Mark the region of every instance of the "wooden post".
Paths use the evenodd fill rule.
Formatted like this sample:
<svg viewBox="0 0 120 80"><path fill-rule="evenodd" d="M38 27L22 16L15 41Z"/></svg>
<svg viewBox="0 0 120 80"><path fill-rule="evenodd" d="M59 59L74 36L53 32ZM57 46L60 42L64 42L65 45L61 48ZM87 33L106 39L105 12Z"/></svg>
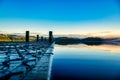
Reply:
<svg viewBox="0 0 120 80"><path fill-rule="evenodd" d="M26 31L26 42L29 42L29 31Z"/></svg>
<svg viewBox="0 0 120 80"><path fill-rule="evenodd" d="M47 41L45 36L44 41L46 42Z"/></svg>
<svg viewBox="0 0 120 80"><path fill-rule="evenodd" d="M43 36L41 36L41 42L43 42Z"/></svg>
<svg viewBox="0 0 120 80"><path fill-rule="evenodd" d="M37 35L37 43L39 40L39 35Z"/></svg>
<svg viewBox="0 0 120 80"><path fill-rule="evenodd" d="M52 31L49 31L49 41L50 43L53 42L53 36Z"/></svg>

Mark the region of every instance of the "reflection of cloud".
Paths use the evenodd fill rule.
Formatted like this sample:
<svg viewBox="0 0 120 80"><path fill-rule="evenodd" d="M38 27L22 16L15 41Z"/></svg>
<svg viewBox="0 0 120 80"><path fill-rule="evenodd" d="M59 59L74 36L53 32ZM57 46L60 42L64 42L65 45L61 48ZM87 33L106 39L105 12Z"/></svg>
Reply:
<svg viewBox="0 0 120 80"><path fill-rule="evenodd" d="M87 52L88 49L91 50L89 49L93 50L91 49L95 50L99 50L108 52L113 53L119 52L120 50L120 45L111 45L103 44L105 45L100 45L94 46L96 45L92 46L88 46L83 44L80 44L76 45L67 45L67 47L72 48L76 48L85 49ZM63 50L64 48L64 46L60 46L62 47ZM65 45L65 47L66 47L66 46Z"/></svg>
<svg viewBox="0 0 120 80"><path fill-rule="evenodd" d="M119 51L120 51L120 46L112 45L101 45L97 46L87 46L88 48L100 50L109 52L113 53Z"/></svg>

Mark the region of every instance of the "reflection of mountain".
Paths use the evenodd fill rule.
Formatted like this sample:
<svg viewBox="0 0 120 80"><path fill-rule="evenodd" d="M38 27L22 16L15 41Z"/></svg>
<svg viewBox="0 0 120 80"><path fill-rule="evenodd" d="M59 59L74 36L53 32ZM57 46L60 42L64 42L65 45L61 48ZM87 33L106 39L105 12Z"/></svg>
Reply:
<svg viewBox="0 0 120 80"><path fill-rule="evenodd" d="M99 45L103 43L103 39L95 37L96 38L90 37L82 39L76 38L75 38L61 37L57 37L59 38L55 38L56 44L65 45L70 44L74 44L83 43L89 45Z"/></svg>
<svg viewBox="0 0 120 80"><path fill-rule="evenodd" d="M63 45L72 44L76 44L80 43L80 39L76 38L72 38L64 37L57 37L59 38L55 38L56 45L57 44Z"/></svg>
<svg viewBox="0 0 120 80"><path fill-rule="evenodd" d="M89 38L82 39L81 42L88 45L99 45L103 43L104 41L102 38L94 37L95 38L91 37L87 37Z"/></svg>

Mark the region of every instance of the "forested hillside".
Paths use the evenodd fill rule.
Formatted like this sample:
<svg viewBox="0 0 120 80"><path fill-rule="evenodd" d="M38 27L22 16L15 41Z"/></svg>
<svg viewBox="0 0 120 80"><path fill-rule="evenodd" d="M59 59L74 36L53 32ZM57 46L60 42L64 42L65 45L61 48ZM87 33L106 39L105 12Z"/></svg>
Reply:
<svg viewBox="0 0 120 80"><path fill-rule="evenodd" d="M25 41L25 37L24 36L16 35L3 34L0 34L0 42L20 42ZM36 37L34 36L30 36L30 41L32 41L36 39Z"/></svg>

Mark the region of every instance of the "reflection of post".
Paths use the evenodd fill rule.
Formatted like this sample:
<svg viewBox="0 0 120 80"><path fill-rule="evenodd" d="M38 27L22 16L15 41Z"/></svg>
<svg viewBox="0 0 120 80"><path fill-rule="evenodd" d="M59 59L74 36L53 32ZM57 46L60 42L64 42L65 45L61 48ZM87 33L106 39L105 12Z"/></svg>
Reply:
<svg viewBox="0 0 120 80"><path fill-rule="evenodd" d="M39 40L39 35L37 35L37 43Z"/></svg>
<svg viewBox="0 0 120 80"><path fill-rule="evenodd" d="M53 36L52 31L49 31L49 41L50 43L53 42Z"/></svg>
<svg viewBox="0 0 120 80"><path fill-rule="evenodd" d="M26 31L26 42L29 42L29 31Z"/></svg>

